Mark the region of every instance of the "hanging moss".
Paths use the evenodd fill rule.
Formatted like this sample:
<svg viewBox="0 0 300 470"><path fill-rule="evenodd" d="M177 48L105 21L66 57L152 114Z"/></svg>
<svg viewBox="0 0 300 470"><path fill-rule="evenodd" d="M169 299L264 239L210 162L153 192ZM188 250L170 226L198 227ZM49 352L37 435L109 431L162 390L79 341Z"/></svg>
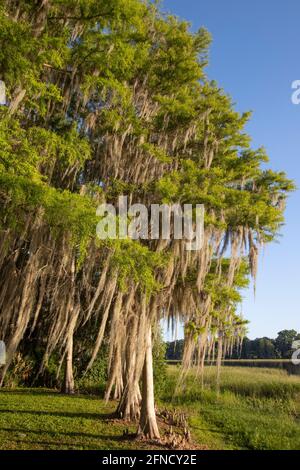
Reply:
<svg viewBox="0 0 300 470"><path fill-rule="evenodd" d="M0 336L7 343L8 361L2 372L2 384L11 362L27 338L33 337L42 354L36 380L43 376L54 356L57 363L57 377L64 375L63 389L72 394L74 386L73 360L82 345L86 351L86 373L91 370L106 336L108 340L108 376L106 398L119 398L118 416L141 419L140 432L151 437L158 437L153 398L151 347L151 333L163 316L175 332L178 319L186 323L186 342L181 379L192 362L196 361L201 373L205 357L217 357L218 363L235 341L240 342L245 328L244 321L235 312L240 299L239 289L245 286L248 270L255 279L260 245L274 240L283 221L284 205L287 195L295 187L284 174L261 169L267 158L264 149L253 150L244 128L251 114L237 114L229 96L204 76L210 37L204 29L192 35L187 23L161 13L156 4L134 0L88 0L44 1L39 7L35 1L2 1L0 8L0 73L6 85L8 104L0 109L0 286ZM163 239L152 241L122 240L99 241L96 237L96 207L101 202L115 203L120 193L128 195L131 203L177 203L204 204L206 208L204 246L199 252L186 252L184 241Z"/></svg>

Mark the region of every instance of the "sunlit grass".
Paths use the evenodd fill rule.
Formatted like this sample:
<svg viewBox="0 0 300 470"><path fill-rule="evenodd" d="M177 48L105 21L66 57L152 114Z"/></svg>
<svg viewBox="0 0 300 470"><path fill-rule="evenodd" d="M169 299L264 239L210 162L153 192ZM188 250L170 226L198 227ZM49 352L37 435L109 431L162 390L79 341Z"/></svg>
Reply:
<svg viewBox="0 0 300 470"><path fill-rule="evenodd" d="M299 416L300 376L288 376L284 370L240 367L224 367L222 371L222 381L220 395L215 390L216 372L216 367L207 367L204 376L204 386L202 390L200 378L196 378L194 369L190 372L183 388L176 396L172 398L178 373L178 367L170 365L168 391L162 397L163 403L172 403L177 407L185 408L189 415L193 433L202 444L206 444L213 448L264 449L300 449L300 425Z"/></svg>
<svg viewBox="0 0 300 470"><path fill-rule="evenodd" d="M170 408L175 407L188 413L193 439L201 445L214 449L300 449L300 377L287 375L284 370L241 367L223 367L222 372L221 393L217 394L215 387L216 371L215 367L207 367L204 376L204 389L192 369L183 388L174 398L174 392L179 371L177 366L169 366L165 390L158 399L159 406ZM0 390L0 449L131 449L146 448L147 444L124 438L123 431L127 428L131 431L136 431L136 424L130 425L109 419L116 406L116 402L107 404L97 396L65 396L51 390L39 389Z"/></svg>
<svg viewBox="0 0 300 470"><path fill-rule="evenodd" d="M33 389L17 389L17 390L0 391L0 449L13 450L40 449L63 450L70 449L79 450L118 449L137 448L137 442L123 439L123 431L129 426L118 422L107 421L108 416L115 409L116 403L107 404L98 397L65 396L49 390ZM133 426L132 431L137 428Z"/></svg>

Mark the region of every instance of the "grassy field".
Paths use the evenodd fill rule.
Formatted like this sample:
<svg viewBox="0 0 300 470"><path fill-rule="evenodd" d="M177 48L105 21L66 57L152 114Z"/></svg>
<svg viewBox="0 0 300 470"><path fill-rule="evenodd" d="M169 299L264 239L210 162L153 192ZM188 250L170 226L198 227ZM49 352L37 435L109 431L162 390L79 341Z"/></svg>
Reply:
<svg viewBox="0 0 300 470"><path fill-rule="evenodd" d="M191 372L183 389L173 401L175 406L185 409L189 416L193 434L198 442L207 445L212 449L259 449L264 450L287 449L295 449L300 450L300 376L288 376L284 370L273 369L238 367L223 367L222 372L222 380L221 391L219 395L215 392L215 383L216 371L215 367L206 367L204 379L204 387L202 391L199 381L195 379L195 373ZM174 390L177 375L179 369L175 366L169 366L170 381L173 383L169 390ZM162 396L162 402L169 403L172 393Z"/></svg>
<svg viewBox="0 0 300 470"><path fill-rule="evenodd" d="M224 367L222 371L222 383L220 395L215 392L215 367L207 367L204 379L204 389L202 390L199 381L195 379L195 374L191 371L184 389L176 397L172 397L179 369L175 366L169 366L166 390L159 398L159 406L170 408L175 407L185 411L188 415L194 441L202 446L214 449L300 449L300 377L287 375L283 370L240 367ZM50 390L38 389L17 389L15 390L1 390L0 395L0 449L120 449L145 448L148 444L123 438L123 432L128 426L121 422L109 419L109 415L115 409L116 403L105 404L98 396L64 396ZM129 427L129 431L135 431L136 425Z"/></svg>
<svg viewBox="0 0 300 470"><path fill-rule="evenodd" d="M86 450L109 449L125 449L136 448L136 443L131 440L124 440L123 431L127 428L121 423L108 420L110 414L115 408L114 402L107 405L99 397L79 396L64 396L50 390L28 389L20 389L0 391L0 449L25 449L63 449Z"/></svg>

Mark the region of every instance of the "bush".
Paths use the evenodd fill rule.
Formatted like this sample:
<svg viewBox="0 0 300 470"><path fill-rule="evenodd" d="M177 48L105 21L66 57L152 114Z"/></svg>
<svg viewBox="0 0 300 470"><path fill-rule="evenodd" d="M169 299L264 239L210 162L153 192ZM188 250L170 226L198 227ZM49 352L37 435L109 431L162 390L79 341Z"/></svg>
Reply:
<svg viewBox="0 0 300 470"><path fill-rule="evenodd" d="M75 380L75 385L77 390L81 393L103 395L105 390L107 378L107 353L105 349L101 349L99 354L92 367L85 375L78 376Z"/></svg>
<svg viewBox="0 0 300 470"><path fill-rule="evenodd" d="M154 378L154 382L155 392L157 396L164 392L166 386L167 380L167 367L165 359L166 353L166 344L163 340L162 333L159 328L155 333L154 337L153 348L153 360Z"/></svg>

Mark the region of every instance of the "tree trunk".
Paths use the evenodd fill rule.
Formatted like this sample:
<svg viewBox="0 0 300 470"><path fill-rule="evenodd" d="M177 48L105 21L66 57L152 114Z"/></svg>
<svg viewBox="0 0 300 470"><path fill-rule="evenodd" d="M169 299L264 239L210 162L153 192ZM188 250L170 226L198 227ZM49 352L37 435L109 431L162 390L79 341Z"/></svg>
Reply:
<svg viewBox="0 0 300 470"><path fill-rule="evenodd" d="M160 439L160 435L157 423L156 417L154 397L153 367L152 348L152 331L150 326L147 334L146 341L146 347L145 356L142 379L142 399L141 414L138 433L150 439Z"/></svg>
<svg viewBox="0 0 300 470"><path fill-rule="evenodd" d="M139 346L138 322L138 318L134 317L127 327L129 330L129 337L126 342L125 357L122 358L124 363L123 369L119 366L118 376L114 377L119 381L114 382L116 384L121 381L123 386L120 400L117 411L117 415L121 418L126 420L135 421L140 418L141 395L139 385L139 381L143 364L143 354L138 350Z"/></svg>
<svg viewBox="0 0 300 470"><path fill-rule="evenodd" d="M128 384L124 389L122 393L121 399L117 409L117 415L122 419L129 421L136 421L140 416L140 404L141 400L139 388L139 384L134 382L133 384Z"/></svg>
<svg viewBox="0 0 300 470"><path fill-rule="evenodd" d="M65 372L64 381L63 392L67 394L74 394L74 390L75 386L74 384L73 367L73 334L70 334L68 340L66 354L66 359Z"/></svg>
<svg viewBox="0 0 300 470"><path fill-rule="evenodd" d="M80 310L80 306L74 307L75 291L75 263L73 258L71 267L72 273L72 284L70 294L71 304L72 306L69 312L70 319L67 331L66 356L65 372L64 381L63 392L67 394L74 394L75 388L73 370L73 341L74 333L78 318ZM76 303L79 304L79 302Z"/></svg>
<svg viewBox="0 0 300 470"><path fill-rule="evenodd" d="M220 333L218 339L218 344L217 363L217 375L216 384L217 394L221 393L220 392L220 388L221 370L223 354L223 335L224 334Z"/></svg>

